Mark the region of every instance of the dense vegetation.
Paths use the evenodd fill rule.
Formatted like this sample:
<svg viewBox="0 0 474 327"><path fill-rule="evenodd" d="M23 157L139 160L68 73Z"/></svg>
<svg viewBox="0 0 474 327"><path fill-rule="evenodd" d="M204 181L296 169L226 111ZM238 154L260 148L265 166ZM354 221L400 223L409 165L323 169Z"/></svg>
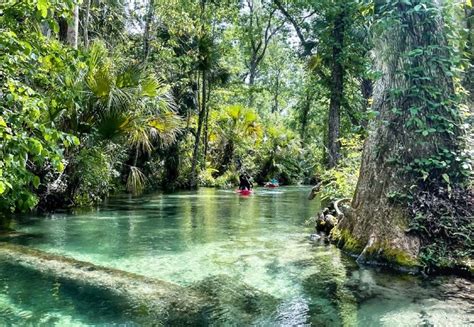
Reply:
<svg viewBox="0 0 474 327"><path fill-rule="evenodd" d="M347 249L366 253L393 241L382 228L374 231L367 227L384 223L370 216L392 217L398 227L411 230L421 242L416 247L425 263L438 265L437 253L456 261L472 255L472 179L471 113L473 88L472 74L473 12L471 1L447 0L442 7L429 0L364 1L304 0L187 1L53 0L4 0L0 7L0 211L11 212L95 205L112 192L125 191L135 195L157 189L172 190L202 186L230 187L238 182L239 171L247 171L259 184L276 177L283 184L322 182L322 198L331 200L355 194L364 142L368 138L354 204L354 220L341 231ZM385 181L387 186L379 190L374 184ZM394 174L400 177L395 182L386 179Z"/></svg>

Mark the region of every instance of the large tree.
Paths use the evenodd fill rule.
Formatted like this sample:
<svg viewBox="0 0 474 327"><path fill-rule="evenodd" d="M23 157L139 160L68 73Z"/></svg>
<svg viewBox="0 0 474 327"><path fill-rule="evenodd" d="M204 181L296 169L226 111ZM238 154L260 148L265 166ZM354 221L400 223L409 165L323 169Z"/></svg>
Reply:
<svg viewBox="0 0 474 327"><path fill-rule="evenodd" d="M365 144L359 179L351 207L333 235L345 249L359 255L359 261L384 260L404 266L417 265L422 239L419 233L411 233L407 230L416 223L423 224L429 203L422 203L421 199L441 199L446 202L456 197L453 188L461 186L466 174L462 167L461 124L453 80L454 49L447 43L445 25L443 21L441 5L438 1L412 0L408 1L376 1L376 13L379 17L375 47L376 68L381 74L374 88L373 111L378 113L377 118L371 123L369 136ZM456 207L445 215L453 214L449 221L456 221Z"/></svg>
<svg viewBox="0 0 474 327"><path fill-rule="evenodd" d="M347 86L352 78L361 76L365 67L366 42L365 34L361 33L367 23L366 17L367 13L366 7L357 1L289 1L273 0L274 4L294 29L300 41L303 56L309 58L309 67L329 92L329 102L326 139L326 159L328 168L333 168L337 165L341 155L340 151L341 125L342 118L349 118L353 123L360 124L351 117L356 116L350 112L346 92Z"/></svg>

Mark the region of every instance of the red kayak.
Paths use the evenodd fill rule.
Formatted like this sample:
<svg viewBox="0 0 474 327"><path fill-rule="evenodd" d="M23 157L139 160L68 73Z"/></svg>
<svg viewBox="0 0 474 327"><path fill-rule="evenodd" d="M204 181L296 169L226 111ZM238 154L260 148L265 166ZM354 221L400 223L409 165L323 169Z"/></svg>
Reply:
<svg viewBox="0 0 474 327"><path fill-rule="evenodd" d="M251 194L252 194L253 191L251 190L237 190L235 191L241 195L246 196L247 196Z"/></svg>
<svg viewBox="0 0 474 327"><path fill-rule="evenodd" d="M279 187L279 184L276 184L274 183L269 182L265 184L264 187L269 188L274 188Z"/></svg>

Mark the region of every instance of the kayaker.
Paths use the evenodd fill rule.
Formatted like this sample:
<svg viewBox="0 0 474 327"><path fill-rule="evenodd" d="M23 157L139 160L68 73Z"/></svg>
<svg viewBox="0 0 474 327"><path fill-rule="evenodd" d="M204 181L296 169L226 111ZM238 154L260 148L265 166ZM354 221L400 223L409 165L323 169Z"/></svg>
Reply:
<svg viewBox="0 0 474 327"><path fill-rule="evenodd" d="M250 190L253 186L251 182L250 181L250 176L246 173L244 172L240 174L239 179L239 190Z"/></svg>

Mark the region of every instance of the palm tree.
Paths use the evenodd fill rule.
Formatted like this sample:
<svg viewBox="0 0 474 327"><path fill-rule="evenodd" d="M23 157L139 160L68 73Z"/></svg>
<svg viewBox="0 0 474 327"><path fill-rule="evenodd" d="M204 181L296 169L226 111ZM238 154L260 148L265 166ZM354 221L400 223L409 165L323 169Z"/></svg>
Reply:
<svg viewBox="0 0 474 327"><path fill-rule="evenodd" d="M90 49L90 58L88 72L85 78L86 108L82 113L80 120L88 124L94 142L113 142L126 145L132 151L134 156L127 179L127 190L135 194L140 193L145 186L146 178L137 166L140 154L150 154L156 146L166 146L174 141L181 128L181 119L175 112L175 104L169 92L169 86L157 79L155 75L139 64L122 65L119 60L111 59L105 46L101 43L94 43Z"/></svg>
<svg viewBox="0 0 474 327"><path fill-rule="evenodd" d="M223 154L218 168L217 176L221 175L227 171L234 158L234 151L237 146L241 146L250 141L253 140L254 142L260 138L262 134L262 128L258 121L258 116L254 110L240 105L233 105L225 108L221 113L217 121L218 133L221 137L221 144L223 144Z"/></svg>

